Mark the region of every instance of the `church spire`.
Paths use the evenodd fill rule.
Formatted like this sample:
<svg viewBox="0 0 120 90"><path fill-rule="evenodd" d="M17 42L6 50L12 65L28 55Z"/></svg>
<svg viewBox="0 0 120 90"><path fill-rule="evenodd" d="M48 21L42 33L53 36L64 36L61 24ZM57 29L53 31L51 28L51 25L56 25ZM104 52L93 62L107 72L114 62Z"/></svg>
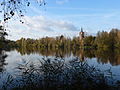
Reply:
<svg viewBox="0 0 120 90"><path fill-rule="evenodd" d="M80 35L80 39L81 41L84 37L84 32L82 27L81 28Z"/></svg>
<svg viewBox="0 0 120 90"><path fill-rule="evenodd" d="M81 26L81 32L83 32L83 28Z"/></svg>

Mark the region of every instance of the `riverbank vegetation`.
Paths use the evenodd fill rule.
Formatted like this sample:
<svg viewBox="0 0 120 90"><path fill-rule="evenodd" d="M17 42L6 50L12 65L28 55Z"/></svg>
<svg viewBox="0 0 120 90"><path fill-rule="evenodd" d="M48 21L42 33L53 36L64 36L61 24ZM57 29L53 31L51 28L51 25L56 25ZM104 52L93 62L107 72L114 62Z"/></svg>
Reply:
<svg viewBox="0 0 120 90"><path fill-rule="evenodd" d="M20 47L27 49L31 48L32 50L32 48L35 49L54 49L52 50L57 49L82 49L80 48L87 49L101 49L99 48L106 49L112 49L112 50L116 48L118 48L119 50L120 46L120 30L118 29L113 29L109 32L103 31L102 32L98 32L96 36L91 36L93 35L87 36L85 36L82 40L78 37L73 37L72 39L68 37L66 37L62 35L54 38L55 37L46 37L38 39L34 39L26 38L28 39L22 38L21 39L16 41L16 44Z"/></svg>
<svg viewBox="0 0 120 90"><path fill-rule="evenodd" d="M15 41L13 41L6 39L6 37L8 34L2 25L1 27L0 25L0 50L9 50L9 49L17 47L17 45Z"/></svg>
<svg viewBox="0 0 120 90"><path fill-rule="evenodd" d="M5 36L7 36L7 34L1 26L0 28L0 49L15 48L17 47L29 50L30 49L49 49L53 50L62 49L69 49L73 50L77 49L75 50L82 49L110 49L112 50L118 48L116 49L120 49L120 30L118 29L113 29L109 32L104 31L100 32L98 32L96 36L91 36L93 35L87 36L86 36L82 39L81 39L78 37L74 37L72 38L63 36L63 35L55 37L46 37L38 39L34 39L26 38L28 39L22 38L20 40L14 41L9 40L5 39Z"/></svg>
<svg viewBox="0 0 120 90"><path fill-rule="evenodd" d="M66 61L64 59L60 58L44 58L42 59L37 61L37 64L32 62L28 62L21 64L20 64L16 67L16 71L17 69L19 73L19 76L16 76L16 78L8 73L6 73L6 77L4 82L0 87L0 89L4 89L23 90L28 90L35 89L48 90L46 89L53 90L74 90L72 89L79 90L102 90L106 89L113 90L118 90L119 88L119 82L115 84L115 82L113 78L112 78L113 76L110 70L102 71L101 70L94 67L95 66L91 66L86 62L81 62L79 58L72 58L72 60L68 60L67 64ZM5 83L7 84L4 85L4 83Z"/></svg>

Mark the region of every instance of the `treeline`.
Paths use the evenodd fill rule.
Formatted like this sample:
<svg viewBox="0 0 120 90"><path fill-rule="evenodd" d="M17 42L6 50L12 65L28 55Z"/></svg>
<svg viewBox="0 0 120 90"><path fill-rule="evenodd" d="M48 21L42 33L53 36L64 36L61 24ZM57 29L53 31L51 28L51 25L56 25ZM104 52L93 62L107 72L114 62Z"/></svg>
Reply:
<svg viewBox="0 0 120 90"><path fill-rule="evenodd" d="M87 49L92 48L97 49L101 48L106 49L111 49L120 48L120 30L116 29L112 29L110 32L102 31L103 32L98 32L96 36L87 36L83 39L81 41L79 37L73 37L72 39L67 37L65 37L62 35L54 38L52 37L48 37L37 39L29 39L31 38L24 39L26 38L21 38L21 39L16 41L16 42L18 46L23 48L26 49L78 49L85 48L83 49L89 48Z"/></svg>
<svg viewBox="0 0 120 90"><path fill-rule="evenodd" d="M104 32L106 31L100 32L98 32L95 40L95 44L96 44L98 48L103 48L107 49L110 48L111 49L120 48L120 30L118 29L113 29L109 32Z"/></svg>
<svg viewBox="0 0 120 90"><path fill-rule="evenodd" d="M20 47L21 47L29 49L29 48L32 49L32 48L35 49L35 48L40 49L68 49L72 48L70 49L75 48L79 48L81 46L80 42L79 37L74 37L73 39L64 37L62 34L61 36L59 36L55 38L51 37L47 37L39 39L33 39L27 38L29 39L21 38L21 39L16 41L17 45Z"/></svg>
<svg viewBox="0 0 120 90"><path fill-rule="evenodd" d="M8 39L2 40L0 38L0 51L3 50L10 50L14 48L18 47L18 46L15 41L7 40Z"/></svg>
<svg viewBox="0 0 120 90"><path fill-rule="evenodd" d="M91 36L88 36L84 38L84 47L95 47L97 49L109 49L113 50L117 48L120 48L120 30L118 29L113 29L109 32L103 31L102 32L98 32L96 36L95 37Z"/></svg>
<svg viewBox="0 0 120 90"><path fill-rule="evenodd" d="M15 41L12 41L5 38L5 36L7 36L8 35L6 31L3 26L0 25L0 51L3 50L8 50L17 46Z"/></svg>

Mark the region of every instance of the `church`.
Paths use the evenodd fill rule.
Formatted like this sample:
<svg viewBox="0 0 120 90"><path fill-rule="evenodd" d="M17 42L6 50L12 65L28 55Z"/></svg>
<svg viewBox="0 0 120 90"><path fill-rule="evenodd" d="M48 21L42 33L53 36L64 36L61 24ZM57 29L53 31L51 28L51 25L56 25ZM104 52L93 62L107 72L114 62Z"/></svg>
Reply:
<svg viewBox="0 0 120 90"><path fill-rule="evenodd" d="M85 31L84 33L83 28L81 28L81 30L79 34L80 41L81 40L85 37Z"/></svg>

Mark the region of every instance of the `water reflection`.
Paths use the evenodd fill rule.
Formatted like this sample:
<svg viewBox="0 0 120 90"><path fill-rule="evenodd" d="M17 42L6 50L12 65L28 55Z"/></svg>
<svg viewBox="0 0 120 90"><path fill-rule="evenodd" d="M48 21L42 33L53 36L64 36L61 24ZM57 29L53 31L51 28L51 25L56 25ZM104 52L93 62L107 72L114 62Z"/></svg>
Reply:
<svg viewBox="0 0 120 90"><path fill-rule="evenodd" d="M4 66L8 64L7 63L6 64L5 59L7 56L5 53L5 51L0 51L0 72L4 71L5 70Z"/></svg>
<svg viewBox="0 0 120 90"><path fill-rule="evenodd" d="M38 53L43 56L54 56L63 58L66 57L75 56L76 58L76 56L80 58L80 60L84 61L85 58L91 58L89 59L93 58L97 58L98 63L106 64L109 63L114 66L115 65L119 65L120 63L120 51L116 49L117 50L106 50L100 49L96 50L92 49L82 49L76 50L60 49L53 49L55 50L49 49L38 49L40 50L36 49L32 48L33 49L25 49L21 48L23 49L18 48L17 51L21 53L21 55L23 55L28 54L28 55L32 53Z"/></svg>
<svg viewBox="0 0 120 90"><path fill-rule="evenodd" d="M106 63L110 62L113 65L119 65L120 63L119 61L120 55L118 50L110 51L112 50L92 50L94 49L86 50L82 50L84 49L78 50L67 50L63 49L53 50L45 49L47 50L36 50L32 49L28 50L22 49L17 49L17 51L12 51L8 53L5 53L5 51L1 51L0 54L0 71L0 89L8 89L8 90L12 88L19 89L29 89L40 88L46 90L47 88L54 89L52 88L57 89L57 88L62 89L76 89L80 88L84 90L87 88L90 88L90 90L93 90L93 88L110 88L109 84L113 83L113 76L111 71L110 70L104 71L99 70L101 69L96 69L96 67L88 65L90 64L85 60L88 58L96 58L97 62L100 63ZM28 57L32 55L32 57L39 53L40 58L35 56L36 58L34 59L30 57ZM8 56L9 58L11 60L8 60ZM16 57L12 57L12 55L14 56ZM21 57L19 60L19 56ZM48 57L51 56L53 57ZM71 57L73 58L68 58Z"/></svg>
<svg viewBox="0 0 120 90"><path fill-rule="evenodd" d="M113 83L112 76L112 75L109 71L105 72L103 72L93 66L89 66L87 62L83 61L85 62L80 61L79 58L73 58L67 62L64 59L60 58L43 58L39 60L38 61L37 63L32 61L24 63L25 64L18 64L15 69L19 70L18 71L18 72L14 77L14 72L12 75L7 73L6 74L4 73L5 78L4 79L3 84L1 84L1 89L22 89L26 90L33 89L38 89L38 88L43 90L51 89L51 90L55 89L59 90L70 90L77 89L86 90L88 87L91 90L98 88L101 89L110 89L110 83ZM2 81L2 80L0 81L1 83ZM106 73L108 74L103 74Z"/></svg>
<svg viewBox="0 0 120 90"><path fill-rule="evenodd" d="M120 54L119 50L98 50L95 52L97 59L97 60L99 63L103 63L104 64L109 63L114 66L115 65L119 65L120 63Z"/></svg>

